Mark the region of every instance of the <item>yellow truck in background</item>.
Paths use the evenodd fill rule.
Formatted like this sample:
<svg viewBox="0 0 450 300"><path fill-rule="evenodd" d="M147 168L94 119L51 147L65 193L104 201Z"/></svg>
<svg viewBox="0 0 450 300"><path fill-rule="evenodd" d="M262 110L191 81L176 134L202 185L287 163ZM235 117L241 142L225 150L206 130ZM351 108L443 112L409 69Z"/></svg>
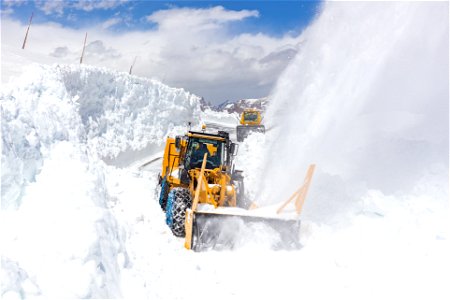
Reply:
<svg viewBox="0 0 450 300"><path fill-rule="evenodd" d="M243 111L240 118L240 124L236 128L236 136L238 142L242 142L250 133L254 132L258 132L265 133L265 126L261 124L262 120L261 112L258 109L248 108Z"/></svg>

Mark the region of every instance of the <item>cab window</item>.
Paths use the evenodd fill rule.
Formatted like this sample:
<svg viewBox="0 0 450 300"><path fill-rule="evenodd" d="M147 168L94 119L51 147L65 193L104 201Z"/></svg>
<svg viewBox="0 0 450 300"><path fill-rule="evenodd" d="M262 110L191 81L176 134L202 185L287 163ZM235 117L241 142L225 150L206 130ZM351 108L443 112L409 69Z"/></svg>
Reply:
<svg viewBox="0 0 450 300"><path fill-rule="evenodd" d="M258 117L258 113L256 112L244 112L244 120L247 121L256 121Z"/></svg>
<svg viewBox="0 0 450 300"><path fill-rule="evenodd" d="M212 169L220 167L222 165L224 153L223 152L223 142L219 141L204 139L192 138L189 143L188 147L186 163L186 169L200 168L202 164L203 158L205 153L208 153L206 167L208 169Z"/></svg>

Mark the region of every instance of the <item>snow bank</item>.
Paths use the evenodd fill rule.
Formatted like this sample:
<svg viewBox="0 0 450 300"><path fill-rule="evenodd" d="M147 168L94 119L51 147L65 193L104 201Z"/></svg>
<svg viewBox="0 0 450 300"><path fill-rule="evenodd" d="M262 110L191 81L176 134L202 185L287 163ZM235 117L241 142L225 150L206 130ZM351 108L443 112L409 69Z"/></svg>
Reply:
<svg viewBox="0 0 450 300"><path fill-rule="evenodd" d="M41 166L49 146L58 141L69 141L83 144L94 157L102 158L111 163L120 165L143 156L148 156L163 147L164 138L168 133L179 132L189 120L195 124L199 122L199 98L182 90L168 87L158 82L105 69L82 66L54 66L32 65L23 76L10 83L8 90L2 92L1 100L2 104L2 207L17 206L24 184L33 181Z"/></svg>
<svg viewBox="0 0 450 300"><path fill-rule="evenodd" d="M199 98L180 89L169 88L158 82L97 68L82 66L45 66L35 65L30 67L24 76L9 84L7 89L2 91L2 184L1 239L2 251L1 290L2 298L15 298L28 297L47 299L78 298L117 298L123 295L121 283L123 270L132 267L127 248L128 229L127 218L122 217L124 207L117 204L119 196L113 176L122 174L104 163L118 164L123 163L125 155L134 160L139 159L138 150L143 155L150 156L159 152L166 135L184 131L187 121L198 123L200 111ZM129 210L132 199L124 198L123 203ZM147 203L154 196L150 193L148 198L139 197ZM152 182L152 191L157 182Z"/></svg>
<svg viewBox="0 0 450 300"><path fill-rule="evenodd" d="M125 247L125 237L116 220L109 210L110 202L108 193L105 189L104 171L100 165L90 162L84 150L66 140L52 145L37 180L24 189L23 203L18 211L2 212L2 260L7 261L6 265L2 265L2 294L18 292L29 297L60 298L107 298L120 296L120 270L126 263L127 253ZM14 272L9 265L13 264L22 271L20 278L12 279Z"/></svg>
<svg viewBox="0 0 450 300"><path fill-rule="evenodd" d="M209 108L206 108L205 111L202 111L202 119L205 123L225 127L232 126L236 127L239 122L239 114L237 113L228 113L221 111L214 111Z"/></svg>

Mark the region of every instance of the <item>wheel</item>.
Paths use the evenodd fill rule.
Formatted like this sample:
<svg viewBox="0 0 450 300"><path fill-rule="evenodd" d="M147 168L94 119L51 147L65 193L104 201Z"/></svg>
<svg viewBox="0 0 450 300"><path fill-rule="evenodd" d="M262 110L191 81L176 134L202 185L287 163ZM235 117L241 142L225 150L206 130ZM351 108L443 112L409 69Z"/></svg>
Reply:
<svg viewBox="0 0 450 300"><path fill-rule="evenodd" d="M165 211L167 203L167 200L169 192L169 184L167 180L167 176L162 179L161 186L161 190L160 194L159 203L163 211Z"/></svg>
<svg viewBox="0 0 450 300"><path fill-rule="evenodd" d="M192 207L192 200L189 189L185 188L173 188L170 192L168 196L166 210L166 223L172 231L173 234L178 237L185 237L185 219L186 209Z"/></svg>

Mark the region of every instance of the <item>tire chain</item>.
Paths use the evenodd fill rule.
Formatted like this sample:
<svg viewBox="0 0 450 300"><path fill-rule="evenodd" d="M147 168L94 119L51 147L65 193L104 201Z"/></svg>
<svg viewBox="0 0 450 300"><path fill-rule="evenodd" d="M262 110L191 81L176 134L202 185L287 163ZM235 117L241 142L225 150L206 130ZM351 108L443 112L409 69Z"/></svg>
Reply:
<svg viewBox="0 0 450 300"><path fill-rule="evenodd" d="M190 193L188 189L180 188L173 191L175 192L175 200L173 204L172 212L173 224L172 231L175 236L180 237L185 237L185 219L186 209L192 207L192 201Z"/></svg>

